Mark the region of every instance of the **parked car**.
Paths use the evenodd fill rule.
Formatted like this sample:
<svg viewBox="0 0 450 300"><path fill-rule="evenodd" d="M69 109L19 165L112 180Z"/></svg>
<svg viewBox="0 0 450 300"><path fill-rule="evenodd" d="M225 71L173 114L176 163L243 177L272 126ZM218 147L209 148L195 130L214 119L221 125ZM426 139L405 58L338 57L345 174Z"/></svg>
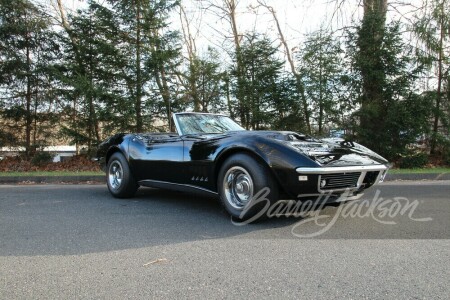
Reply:
<svg viewBox="0 0 450 300"><path fill-rule="evenodd" d="M257 213L258 206L248 209L254 196L265 187L267 192L264 196L268 202L274 203L279 199L302 199L307 196L327 194L336 197L344 195L350 199L376 183L382 181L388 169L388 161L372 151L358 144L340 139L325 139L319 140L300 133L285 131L249 131L244 129L227 116L219 114L197 113L185 112L172 115L177 133L141 133L119 134L112 136L99 145L97 158L106 174L106 181L109 190L114 197L125 198L133 196L139 186L173 189L183 191L196 191L218 197L231 216L238 218L248 218Z"/></svg>

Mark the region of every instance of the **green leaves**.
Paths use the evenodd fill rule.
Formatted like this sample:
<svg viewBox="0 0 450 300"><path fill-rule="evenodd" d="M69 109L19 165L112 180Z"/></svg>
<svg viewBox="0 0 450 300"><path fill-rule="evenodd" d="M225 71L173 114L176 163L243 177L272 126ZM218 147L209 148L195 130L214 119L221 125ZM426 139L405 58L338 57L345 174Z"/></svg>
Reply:
<svg viewBox="0 0 450 300"><path fill-rule="evenodd" d="M342 80L346 80L343 67L343 59L342 55L343 51L339 42L330 32L321 29L309 35L308 35L302 48L297 56L299 71L305 83L305 91L311 108L314 128L316 128L316 134L323 135L325 131L325 127L329 129L334 126L343 126L343 111L345 103L342 104L343 90Z"/></svg>
<svg viewBox="0 0 450 300"><path fill-rule="evenodd" d="M197 44L196 37L204 35L201 26L195 29L188 18L197 14L184 13L183 31L187 49L183 49L180 35L170 24L180 1L170 0L126 0L88 1L86 7L67 16L67 26L57 27L37 2L28 0L0 0L0 134L2 141L26 146L29 151L39 145L56 141L83 144L92 151L97 143L105 137L118 132L174 130L169 118L172 112L190 110L227 113L236 118L247 128L292 130L326 136L330 129L345 129L351 137L392 159L403 156L418 139L429 141L434 153L448 153L448 138L450 115L449 0L428 0L426 8L413 18L409 28L399 22L386 23L387 0L364 0L364 17L353 28L331 33L322 29L307 35L301 45L292 45L298 52L291 53L279 26L277 34L263 35L255 29L242 35L237 28L242 16L221 5L226 2L214 1L214 7L225 20L232 16L237 23L232 24L232 47L224 41L214 50ZM413 32L416 40L410 42L406 33ZM286 51L295 56L295 62L289 60Z"/></svg>
<svg viewBox="0 0 450 300"><path fill-rule="evenodd" d="M357 139L363 144L380 153L389 159L394 160L409 152L408 147L414 144L428 131L431 108L428 97L421 95L414 85L423 68L414 61L410 47L401 38L401 25L396 22L386 25L376 16L368 16L367 24L363 23L355 33L348 34L356 39L349 38L350 60L354 72L355 83L351 87L358 104L355 108L353 128Z"/></svg>
<svg viewBox="0 0 450 300"><path fill-rule="evenodd" d="M38 123L40 108L48 105L48 94L51 89L48 84L47 64L54 56L56 49L53 42L54 36L50 28L50 22L44 15L43 8L27 0L10 1L0 0L0 92L3 106L0 112L2 118L1 135L6 136L14 136L14 139L6 139L25 146L27 155L39 144L45 143L44 139L39 141L37 134L39 127Z"/></svg>
<svg viewBox="0 0 450 300"><path fill-rule="evenodd" d="M260 129L269 127L274 121L274 116L273 112L280 95L280 89L281 87L279 78L282 71L283 62L276 57L277 49L270 40L266 36L253 34L245 35L244 41L240 48L240 52L236 54L235 60L239 60L239 69L233 69L232 73L234 81L234 95L239 101L234 109L237 115L241 116L241 123L245 128Z"/></svg>

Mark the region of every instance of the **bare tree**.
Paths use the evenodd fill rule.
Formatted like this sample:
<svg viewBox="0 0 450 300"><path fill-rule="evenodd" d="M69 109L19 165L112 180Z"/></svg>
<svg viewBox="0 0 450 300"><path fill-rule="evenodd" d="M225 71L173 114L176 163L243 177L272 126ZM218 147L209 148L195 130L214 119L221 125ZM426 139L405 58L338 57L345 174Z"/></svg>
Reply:
<svg viewBox="0 0 450 300"><path fill-rule="evenodd" d="M74 54L75 60L78 65L86 74L87 72L80 54L79 44L68 20L67 17L66 11L63 5L62 0L50 0L50 4L54 7L56 12L58 15L57 19L69 38L71 47ZM101 140L100 131L100 126L98 120L97 115L94 104L94 100L91 94L87 99L89 107L89 123L90 125L89 134L94 133L96 140L99 141ZM74 100L74 111L72 116L72 120L75 124L78 117L77 114L76 100ZM79 153L79 146L80 145L76 144L76 152ZM91 85L92 83L92 75L91 77Z"/></svg>
<svg viewBox="0 0 450 300"><path fill-rule="evenodd" d="M234 54L236 58L236 65L237 87L238 113L242 123L246 125L246 116L245 112L246 108L243 97L239 91L244 72L241 59L241 45L242 35L239 33L237 21L237 8L239 4L239 0L199 0L205 3L204 9L213 12L222 19L224 19L229 23L232 35L232 38L234 46ZM229 114L232 114L231 110Z"/></svg>
<svg viewBox="0 0 450 300"><path fill-rule="evenodd" d="M273 7L266 4L264 0L258 0L258 4L263 7L267 9L271 14L275 22L280 40L285 50L285 53L291 69L296 81L296 85L297 91L301 97L302 106L303 108L304 120L308 133L311 134L310 115L308 104L305 94L304 84L303 83L300 75L297 71L292 57L291 51L285 38L280 26L278 18L275 11Z"/></svg>
<svg viewBox="0 0 450 300"><path fill-rule="evenodd" d="M195 61L197 56L196 43L194 38L191 32L191 28L190 23L183 5L180 4L180 10L179 12L183 37L187 49L189 68L188 85L187 89L189 92L189 94L192 98L194 105L194 111L200 111L200 101L197 90L197 82L195 66Z"/></svg>

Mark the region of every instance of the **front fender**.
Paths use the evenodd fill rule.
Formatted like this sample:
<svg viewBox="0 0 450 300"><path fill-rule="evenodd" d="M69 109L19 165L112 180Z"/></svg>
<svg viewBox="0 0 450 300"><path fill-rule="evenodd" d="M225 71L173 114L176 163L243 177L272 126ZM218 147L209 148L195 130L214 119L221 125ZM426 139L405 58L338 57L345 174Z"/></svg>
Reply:
<svg viewBox="0 0 450 300"><path fill-rule="evenodd" d="M116 152L121 152L125 157L128 162L129 158L128 146L129 144L130 135L121 134L117 134L112 136L100 144L97 154L97 159L103 171L105 171L107 163L112 154Z"/></svg>
<svg viewBox="0 0 450 300"><path fill-rule="evenodd" d="M219 150L215 160L215 169L214 173L217 175L224 161L229 157L235 153L242 152L247 152L255 156L265 163L283 190L289 194L292 186L298 184L297 179L298 177L295 169L300 166L305 167L318 167L318 164L306 156L300 153L296 150L280 141L258 137L253 139L230 144Z"/></svg>

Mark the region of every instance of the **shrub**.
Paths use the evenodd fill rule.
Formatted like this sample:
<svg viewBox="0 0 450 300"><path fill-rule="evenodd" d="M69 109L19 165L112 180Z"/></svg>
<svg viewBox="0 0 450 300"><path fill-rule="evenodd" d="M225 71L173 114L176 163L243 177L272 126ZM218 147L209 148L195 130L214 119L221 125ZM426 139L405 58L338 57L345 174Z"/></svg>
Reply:
<svg viewBox="0 0 450 300"><path fill-rule="evenodd" d="M402 168L423 168L428 162L428 155L425 153L416 153L401 158L399 162L399 167Z"/></svg>
<svg viewBox="0 0 450 300"><path fill-rule="evenodd" d="M53 155L47 152L36 152L31 161L33 165L38 166L43 166L52 162L53 160Z"/></svg>
<svg viewBox="0 0 450 300"><path fill-rule="evenodd" d="M443 164L447 165L445 166L450 166L450 149L446 149L448 150L444 153L443 158Z"/></svg>

